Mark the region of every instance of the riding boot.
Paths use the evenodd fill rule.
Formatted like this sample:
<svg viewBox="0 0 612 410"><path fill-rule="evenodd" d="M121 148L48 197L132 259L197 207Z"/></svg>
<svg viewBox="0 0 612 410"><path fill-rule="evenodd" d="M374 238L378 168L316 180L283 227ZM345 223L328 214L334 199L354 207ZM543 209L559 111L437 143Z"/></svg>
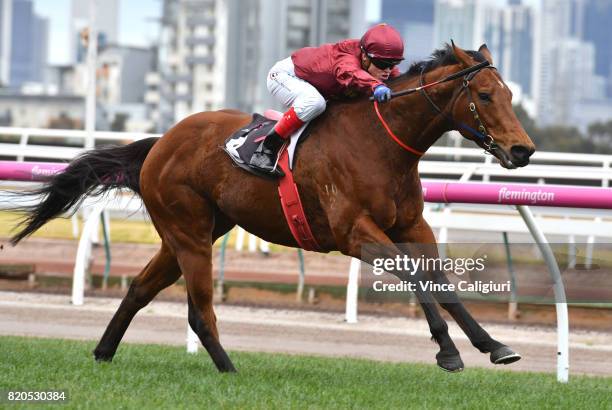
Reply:
<svg viewBox="0 0 612 410"><path fill-rule="evenodd" d="M277 161L278 153L285 141L273 128L256 150L251 158L249 165L257 170L273 175L271 176L280 177L284 176L284 172L277 165Z"/></svg>
<svg viewBox="0 0 612 410"><path fill-rule="evenodd" d="M279 177L284 176L284 172L277 166L277 161L278 153L284 142L290 138L293 133L303 126L304 122L299 119L292 106L283 116L265 138L253 155L249 163L250 166L260 171L271 174L272 176Z"/></svg>

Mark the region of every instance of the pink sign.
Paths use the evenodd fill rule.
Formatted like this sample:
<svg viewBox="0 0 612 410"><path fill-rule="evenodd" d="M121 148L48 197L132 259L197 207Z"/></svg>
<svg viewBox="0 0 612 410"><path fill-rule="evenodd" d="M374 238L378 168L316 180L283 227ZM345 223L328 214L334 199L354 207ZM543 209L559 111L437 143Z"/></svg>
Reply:
<svg viewBox="0 0 612 410"><path fill-rule="evenodd" d="M45 181L58 172L66 168L68 164L62 163L48 163L26 162L0 161L0 180L31 181Z"/></svg>
<svg viewBox="0 0 612 410"><path fill-rule="evenodd" d="M612 188L599 188L568 186L550 185L487 183L468 183L423 181L422 185L425 200L429 202L520 205L564 207L606 209L612 209Z"/></svg>

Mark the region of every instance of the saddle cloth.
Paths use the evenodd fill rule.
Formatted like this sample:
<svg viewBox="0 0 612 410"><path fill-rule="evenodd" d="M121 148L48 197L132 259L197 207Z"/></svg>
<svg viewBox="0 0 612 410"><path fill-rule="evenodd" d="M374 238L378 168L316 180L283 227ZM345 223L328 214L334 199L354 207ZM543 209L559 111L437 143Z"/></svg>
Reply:
<svg viewBox="0 0 612 410"><path fill-rule="evenodd" d="M240 129L230 136L225 142L223 148L234 162L238 166L253 174L264 177L270 178L270 176L250 167L249 163L252 156L264 138L282 115L279 111L267 110L263 116L259 114L255 113L250 124ZM300 141L300 139L308 125L307 123L292 135L287 150L289 158L289 168L293 169L293 159L298 142L302 141L306 138L306 134Z"/></svg>

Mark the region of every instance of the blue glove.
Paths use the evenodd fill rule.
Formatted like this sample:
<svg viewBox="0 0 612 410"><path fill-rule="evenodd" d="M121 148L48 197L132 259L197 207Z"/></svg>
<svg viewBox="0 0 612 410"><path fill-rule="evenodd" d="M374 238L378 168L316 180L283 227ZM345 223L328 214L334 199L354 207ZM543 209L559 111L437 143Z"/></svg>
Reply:
<svg viewBox="0 0 612 410"><path fill-rule="evenodd" d="M375 88L373 95L375 100L380 103L388 102L391 98L391 90L385 85L381 84Z"/></svg>

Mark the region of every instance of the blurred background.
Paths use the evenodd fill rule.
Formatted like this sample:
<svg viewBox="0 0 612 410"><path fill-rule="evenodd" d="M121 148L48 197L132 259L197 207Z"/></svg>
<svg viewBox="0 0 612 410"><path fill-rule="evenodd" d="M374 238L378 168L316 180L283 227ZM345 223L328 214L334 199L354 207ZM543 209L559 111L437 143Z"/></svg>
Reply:
<svg viewBox="0 0 612 410"><path fill-rule="evenodd" d="M73 129L85 128L88 78L95 70L95 130L162 133L190 113L229 107L251 112L278 106L266 90L265 79L270 66L296 49L359 36L370 26L378 22L389 22L403 34L406 44L406 67L412 62L424 59L452 38L462 48L476 49L486 41L503 76L514 91L515 110L540 150L612 153L612 29L612 1L604 0L107 0L0 0L0 126ZM90 22L94 20L97 48L88 54Z"/></svg>

